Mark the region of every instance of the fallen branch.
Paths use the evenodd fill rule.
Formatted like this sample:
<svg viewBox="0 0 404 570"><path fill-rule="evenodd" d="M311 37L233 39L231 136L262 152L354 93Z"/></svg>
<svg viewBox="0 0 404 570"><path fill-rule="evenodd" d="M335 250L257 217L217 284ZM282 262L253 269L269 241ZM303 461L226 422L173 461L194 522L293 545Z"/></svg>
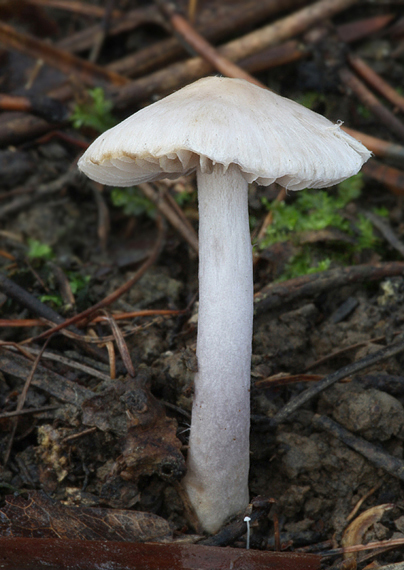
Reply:
<svg viewBox="0 0 404 570"><path fill-rule="evenodd" d="M254 298L255 314L259 314L264 312L304 298L315 296L325 291L331 291L350 284L381 280L386 277L396 276L404 274L404 262L387 262L371 265L365 265L351 266L317 273L300 277L279 283L272 283L264 288L256 294Z"/></svg>

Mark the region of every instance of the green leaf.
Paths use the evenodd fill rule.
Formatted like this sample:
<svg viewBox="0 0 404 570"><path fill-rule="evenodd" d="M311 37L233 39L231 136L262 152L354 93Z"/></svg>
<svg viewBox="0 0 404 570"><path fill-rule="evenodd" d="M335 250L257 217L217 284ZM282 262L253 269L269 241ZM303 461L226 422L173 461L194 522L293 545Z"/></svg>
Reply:
<svg viewBox="0 0 404 570"><path fill-rule="evenodd" d="M28 258L33 259L39 259L48 260L55 256L54 255L52 248L48 245L40 242L40 241L34 239L28 238L27 243L28 241L28 250L27 254Z"/></svg>
<svg viewBox="0 0 404 570"><path fill-rule="evenodd" d="M93 88L95 89L88 90L89 100L84 103L76 104L70 119L72 121L74 128L79 129L83 127L90 127L99 132L103 132L116 124L116 121L111 113L113 105L111 101L105 99L105 95L103 89L99 87Z"/></svg>
<svg viewBox="0 0 404 570"><path fill-rule="evenodd" d="M130 187L128 188L115 188L112 190L111 197L114 206L122 207L125 214L128 215L140 216L145 214L154 219L156 212L156 207L153 202L152 202L146 198L139 188L135 187Z"/></svg>

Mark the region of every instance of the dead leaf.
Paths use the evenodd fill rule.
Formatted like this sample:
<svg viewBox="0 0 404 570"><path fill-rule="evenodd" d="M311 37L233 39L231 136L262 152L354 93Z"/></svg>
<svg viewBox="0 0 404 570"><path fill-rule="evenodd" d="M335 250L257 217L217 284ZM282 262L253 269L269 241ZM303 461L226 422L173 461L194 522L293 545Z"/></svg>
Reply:
<svg viewBox="0 0 404 570"><path fill-rule="evenodd" d="M352 521L352 522L346 529L341 541L342 546L346 547L361 544L365 534L372 525L379 521L386 512L394 508L395 504L383 504L371 508L362 513ZM345 559L352 557L356 558L356 554L348 553L344 555Z"/></svg>
<svg viewBox="0 0 404 570"><path fill-rule="evenodd" d="M0 512L0 535L5 536L32 538L53 538L91 540L128 541L135 542L171 540L172 532L167 521L151 513L126 510L65 506L54 501L41 491L34 491L29 494L28 500L20 496L6 496L6 505Z"/></svg>

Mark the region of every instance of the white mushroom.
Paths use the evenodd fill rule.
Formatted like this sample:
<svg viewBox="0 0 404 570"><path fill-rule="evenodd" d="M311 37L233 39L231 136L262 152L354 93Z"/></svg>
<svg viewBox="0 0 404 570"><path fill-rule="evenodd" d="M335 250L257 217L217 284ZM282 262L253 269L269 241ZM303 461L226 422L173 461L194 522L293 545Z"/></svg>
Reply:
<svg viewBox="0 0 404 570"><path fill-rule="evenodd" d="M197 342L198 373L195 378L195 391L185 485L190 500L204 529L209 532L216 532L227 518L246 507L248 499L250 404L249 400L253 304L252 256L248 215L248 183L255 181L265 186L275 181L291 190L327 187L357 173L370 154L364 146L325 118L291 101L243 80L211 77L198 81L138 112L102 135L91 145L79 162L80 169L91 178L101 183L116 186L128 186L165 177L174 178L196 170L199 199L199 312Z"/></svg>

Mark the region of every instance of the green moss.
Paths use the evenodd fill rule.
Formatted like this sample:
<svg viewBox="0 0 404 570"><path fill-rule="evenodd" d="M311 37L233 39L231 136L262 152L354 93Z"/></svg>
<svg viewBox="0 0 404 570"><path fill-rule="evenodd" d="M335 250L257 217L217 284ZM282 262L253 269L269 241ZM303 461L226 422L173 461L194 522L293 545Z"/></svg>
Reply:
<svg viewBox="0 0 404 570"><path fill-rule="evenodd" d="M374 248L378 240L374 234L371 222L365 217L361 215L357 216L354 223L343 215L343 209L351 202L360 196L363 185L362 175L359 174L339 184L337 193L333 194L322 190L305 190L297 194L293 204L280 203L275 201L271 203L263 199L264 205L273 212L273 221L267 229L265 236L259 245L260 249L265 249L276 243L284 241L292 241L298 246L298 234L305 232L314 232L330 228L334 228L347 235L350 239L340 241L337 248L332 244L319 247L318 243L300 246L298 252L289 262L281 279L291 278L328 269L333 262L347 264L351 262L353 254L368 248ZM350 243L353 237L355 244Z"/></svg>

